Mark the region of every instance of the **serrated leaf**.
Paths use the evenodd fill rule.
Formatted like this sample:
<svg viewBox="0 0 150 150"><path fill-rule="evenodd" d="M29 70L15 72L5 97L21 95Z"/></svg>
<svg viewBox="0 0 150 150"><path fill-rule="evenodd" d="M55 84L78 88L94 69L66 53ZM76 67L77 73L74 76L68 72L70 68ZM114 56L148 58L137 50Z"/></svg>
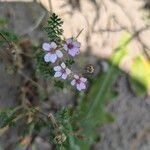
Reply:
<svg viewBox="0 0 150 150"><path fill-rule="evenodd" d="M54 12L50 17L48 21L48 23L46 27L45 26L45 31L47 32L50 42L52 42L52 41L57 43L59 46L61 43L61 37L63 33L63 31L62 27L63 21L62 22L61 18L59 18Z"/></svg>

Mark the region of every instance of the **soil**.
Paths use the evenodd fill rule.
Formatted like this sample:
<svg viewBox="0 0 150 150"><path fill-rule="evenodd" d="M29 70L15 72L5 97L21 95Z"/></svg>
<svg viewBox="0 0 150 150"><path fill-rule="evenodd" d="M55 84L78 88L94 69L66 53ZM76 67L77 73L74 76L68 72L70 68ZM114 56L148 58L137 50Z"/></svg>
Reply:
<svg viewBox="0 0 150 150"><path fill-rule="evenodd" d="M96 66L98 61L102 59L107 59L112 55L113 51L117 44L119 39L124 31L128 29L131 33L144 27L148 24L148 20L142 17L150 13L142 8L148 5L148 1L138 1L134 0L130 1L123 0L120 2L109 0L98 1L88 0L78 1L72 0L56 1L52 1L54 11L60 15L64 20L65 37L69 37L72 35L77 35L82 28L84 29L82 33L79 37L79 39L82 43L82 47L83 57L79 59L81 69L86 62L90 63ZM140 97L134 96L129 89L126 80L126 75L122 75L117 82L117 88L119 95L116 100L107 105L106 108L116 119L114 123L103 126L99 131L101 137L101 141L94 145L94 150L150 150L150 96ZM0 2L0 17L4 17L8 19L8 28L14 30L17 34L22 36L21 42L33 43L37 45L47 40L42 28L46 21L47 17L47 10L49 7L47 0L42 0L41 4L34 2ZM24 77L18 74L12 73L7 69L11 65L10 56L5 56L7 61L0 63L0 109L15 105L19 103L18 95L20 91L20 87L26 87L28 81ZM72 90L67 90L59 91L53 90L53 86L46 80L40 79L31 73L35 63L24 63L26 64L23 70L27 75L31 76L46 88L48 94L46 102L42 104L43 109L51 110L50 109L56 110L60 107L73 104L72 99L74 99L74 94ZM121 62L120 67L123 71L130 72L130 63L132 59L143 52L141 49L142 46L136 38L129 46L129 54L126 59ZM12 150L13 143L17 137L16 135L16 131L10 131L4 136L0 136L0 150L3 150L2 145L8 150ZM52 147L41 137L47 134L44 132L35 139L36 150L48 150ZM150 47L149 39L150 35L150 30L146 30L139 36L149 49ZM0 48L1 57L4 55ZM25 53L26 49L24 49ZM78 66L76 66L77 70ZM2 134L1 130L0 134Z"/></svg>

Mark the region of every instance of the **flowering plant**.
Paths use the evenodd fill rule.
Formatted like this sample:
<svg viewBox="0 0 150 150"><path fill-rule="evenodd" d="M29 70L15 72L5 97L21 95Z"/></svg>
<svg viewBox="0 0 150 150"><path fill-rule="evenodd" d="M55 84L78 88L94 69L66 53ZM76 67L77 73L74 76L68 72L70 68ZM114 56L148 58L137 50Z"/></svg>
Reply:
<svg viewBox="0 0 150 150"><path fill-rule="evenodd" d="M42 44L42 48L44 53L43 57L43 61L45 61L45 63L49 64L50 67L53 68L54 72L56 72L52 75L56 78L59 78L65 80L70 80L71 85L77 87L75 88L79 91L82 91L86 89L87 87L87 79L84 77L78 75L71 70L72 69L67 67L65 62L69 59L73 61L76 56L80 53L80 49L81 45L79 41L78 43L77 37L73 37L66 39L62 39L61 35L62 37L63 30L60 28L62 23L61 19L55 14L53 13L50 18L50 20L48 26L45 28L48 34L48 37L50 37L50 42L45 42ZM50 32L51 31L54 33L50 34ZM72 65L68 66L71 67L71 66ZM53 35L56 34L55 36Z"/></svg>
<svg viewBox="0 0 150 150"><path fill-rule="evenodd" d="M56 14L52 13L45 29L48 35L48 42L44 42L40 48L39 52L37 47L35 48L37 52L36 59L37 65L37 71L45 77L49 79L50 78L53 83L54 80L54 85L58 87L63 88L63 84L67 79L72 86L76 88L78 91L82 91L86 90L88 92L74 92L75 100L77 105L69 106L65 108L59 108L55 114L47 112L47 110L43 110L33 102L33 99L41 98L40 93L41 86L36 81L36 76L30 78L21 72L18 68L16 69L21 76L25 78L29 82L25 86L21 87L21 93L19 98L22 103L17 106L13 108L5 109L2 111L0 111L0 128L9 127L13 126L14 124L18 126L19 129L21 123L22 132L19 130L22 133L19 142L23 143L25 138L30 136L30 139L27 148L31 146L35 138L35 133L39 134L42 129L47 129L50 142L56 146L56 148L69 150L84 149L89 150L98 138L99 135L95 129L99 126L103 125L106 122L110 122L114 120L111 115L105 112L104 107L105 101L116 94L112 89L112 85L115 81L117 77L120 73L113 65L109 65L110 69L105 72L98 74L92 78L88 77L88 82L92 83L87 90L87 78L85 77L78 72L73 71L72 66L75 62L75 57L79 56L81 45L78 41L78 36L81 32L75 37L65 39L63 36L62 21ZM20 56L16 48L15 42L10 38L9 34L5 34L0 31L2 38L9 46L10 50L12 50L16 53L14 61L15 67L21 66L18 65L16 60L20 60ZM88 73L92 73L94 69L90 64L86 68ZM40 103L36 101L36 103L41 104ZM32 70L34 73L35 69Z"/></svg>

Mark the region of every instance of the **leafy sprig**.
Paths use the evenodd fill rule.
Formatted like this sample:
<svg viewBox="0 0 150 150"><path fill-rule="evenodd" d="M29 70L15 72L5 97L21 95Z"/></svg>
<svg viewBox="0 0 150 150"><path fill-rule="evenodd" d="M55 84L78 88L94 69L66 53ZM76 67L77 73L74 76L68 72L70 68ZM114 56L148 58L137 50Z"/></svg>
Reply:
<svg viewBox="0 0 150 150"><path fill-rule="evenodd" d="M54 13L53 12L49 19L46 28L45 26L45 31L46 31L50 42L53 42L51 41L58 43L56 44L60 44L61 40L61 35L62 37L63 31L62 27L63 21L60 19L62 18L60 18Z"/></svg>

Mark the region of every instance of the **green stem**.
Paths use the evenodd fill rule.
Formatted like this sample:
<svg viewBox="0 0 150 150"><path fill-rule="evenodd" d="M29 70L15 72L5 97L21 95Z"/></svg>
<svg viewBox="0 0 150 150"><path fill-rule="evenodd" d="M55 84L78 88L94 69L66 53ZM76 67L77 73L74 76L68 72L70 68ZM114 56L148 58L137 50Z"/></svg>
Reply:
<svg viewBox="0 0 150 150"><path fill-rule="evenodd" d="M71 149L74 149L79 150L79 148L77 144L76 146L75 139L72 135L71 135L69 135L69 144ZM71 124L70 122L69 125L69 130L71 134L73 131Z"/></svg>

